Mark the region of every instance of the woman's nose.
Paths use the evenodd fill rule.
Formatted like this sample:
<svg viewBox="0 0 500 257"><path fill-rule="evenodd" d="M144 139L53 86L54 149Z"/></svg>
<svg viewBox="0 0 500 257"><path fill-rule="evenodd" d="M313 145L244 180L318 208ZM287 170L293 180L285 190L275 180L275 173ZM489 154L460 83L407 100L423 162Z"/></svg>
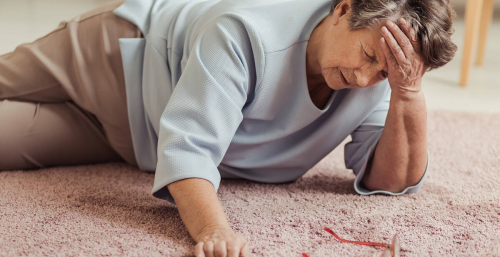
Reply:
<svg viewBox="0 0 500 257"><path fill-rule="evenodd" d="M357 70L355 70L354 73L356 75L357 81L358 86L363 87L368 87L373 85L374 84L373 81L375 81L375 76L376 76L378 72L377 71L365 69L366 70L359 69Z"/></svg>

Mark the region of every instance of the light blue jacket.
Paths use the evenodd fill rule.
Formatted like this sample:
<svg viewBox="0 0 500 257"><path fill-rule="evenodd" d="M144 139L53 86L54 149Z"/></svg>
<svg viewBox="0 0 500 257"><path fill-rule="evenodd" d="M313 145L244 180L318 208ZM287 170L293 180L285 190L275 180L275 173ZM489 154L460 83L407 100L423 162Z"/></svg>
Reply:
<svg viewBox="0 0 500 257"><path fill-rule="evenodd" d="M211 182L217 192L221 178L242 178L260 182L275 183L294 181L304 174L351 134L353 140L345 145L345 165L355 173L354 188L358 194L384 193L394 195L418 192L428 171L418 184L397 193L367 190L360 183L368 162L382 133L388 111L391 89L386 81L368 88L339 90L334 92L323 110L317 108L311 100L307 87L305 59L308 40L315 27L329 14L331 0L222 0L128 0L113 13L139 26L145 38L119 39L125 75L128 110L135 153L140 170L156 172L152 195L176 204L167 188L167 184L186 178L202 178Z"/></svg>

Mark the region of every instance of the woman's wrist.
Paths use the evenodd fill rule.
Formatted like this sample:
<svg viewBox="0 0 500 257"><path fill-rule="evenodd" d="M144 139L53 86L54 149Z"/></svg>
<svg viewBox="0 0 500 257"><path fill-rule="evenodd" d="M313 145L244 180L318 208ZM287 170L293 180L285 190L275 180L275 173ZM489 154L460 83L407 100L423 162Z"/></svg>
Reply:
<svg viewBox="0 0 500 257"><path fill-rule="evenodd" d="M168 185L168 188L177 205L178 210L182 220L191 236L196 241L200 234L210 228L230 228L229 224L221 204L218 198L212 183L204 179L198 178L190 178L174 182Z"/></svg>

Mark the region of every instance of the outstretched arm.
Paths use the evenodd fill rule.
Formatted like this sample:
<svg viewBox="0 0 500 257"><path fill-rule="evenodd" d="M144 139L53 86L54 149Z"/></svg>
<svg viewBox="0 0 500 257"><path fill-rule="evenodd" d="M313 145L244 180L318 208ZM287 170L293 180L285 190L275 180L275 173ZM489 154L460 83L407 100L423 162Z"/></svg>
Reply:
<svg viewBox="0 0 500 257"><path fill-rule="evenodd" d="M175 201L182 220L192 237L197 243L195 250L196 257L200 257L211 256L207 253L223 256L233 257L244 256L250 256L249 245L245 238L233 232L228 222L225 214L212 183L204 179L196 178L190 178L173 182L167 186Z"/></svg>
<svg viewBox="0 0 500 257"><path fill-rule="evenodd" d="M182 73L160 118L158 130L158 158L152 195L177 205L182 219L192 237L196 241L195 252L197 257L219 256L236 257L240 255L247 257L249 252L245 239L231 230L216 193L221 181L221 177L218 168L243 118L242 110L256 77L250 37L243 24L232 17L221 16L208 22L190 43L189 54L185 62Z"/></svg>

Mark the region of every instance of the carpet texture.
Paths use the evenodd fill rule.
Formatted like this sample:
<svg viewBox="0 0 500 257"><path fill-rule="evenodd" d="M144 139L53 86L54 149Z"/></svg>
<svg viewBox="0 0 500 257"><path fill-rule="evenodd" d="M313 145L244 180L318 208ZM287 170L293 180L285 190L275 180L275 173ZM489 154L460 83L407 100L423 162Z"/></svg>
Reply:
<svg viewBox="0 0 500 257"><path fill-rule="evenodd" d="M428 111L428 138L431 157L430 172L419 194L394 197L382 195L363 196L356 194L353 188L354 174L346 169L343 160L343 146L350 138L346 140L305 175L293 183L279 184L267 184L238 180L222 180L218 194L233 230L245 236L250 243L252 256L301 256L302 251L312 256L378 256L383 249L342 243L322 229L327 227L348 240L388 242L396 232L400 237L403 256L500 256L500 114L441 111ZM56 256L194 256L194 244L182 222L175 206L150 195L155 174L142 172L124 163L107 163L90 165L59 167L27 171L0 171L0 256Z"/></svg>

